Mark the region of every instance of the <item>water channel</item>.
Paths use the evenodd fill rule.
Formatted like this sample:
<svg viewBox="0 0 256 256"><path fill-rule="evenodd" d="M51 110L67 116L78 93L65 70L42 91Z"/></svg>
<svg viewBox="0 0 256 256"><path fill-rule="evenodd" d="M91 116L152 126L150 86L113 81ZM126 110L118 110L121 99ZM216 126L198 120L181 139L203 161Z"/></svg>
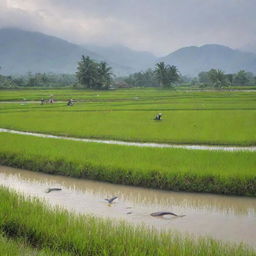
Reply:
<svg viewBox="0 0 256 256"><path fill-rule="evenodd" d="M89 214L99 217L110 218L116 220L124 220L130 223L139 225L143 224L150 227L163 230L169 230L192 234L194 236L208 236L219 240L237 242L243 242L255 248L256 248L256 198L241 197L191 193L172 192L119 185L60 176L49 175L10 167L0 166L0 185L7 187L28 196L36 197L41 199L47 204L54 206L59 206L74 212ZM185 217L152 217L150 214L157 211L170 211L177 214L186 215ZM118 196L118 200L110 206L104 199L114 196ZM58 187L63 189L60 191L54 191L46 194L46 190L51 187Z"/></svg>
<svg viewBox="0 0 256 256"><path fill-rule="evenodd" d="M120 145L131 146L142 147L165 148L179 148L191 150L224 151L251 151L255 152L256 150L256 146L223 146L215 145L217 146L211 145L197 145L175 144L171 144L153 143L149 143L143 142L145 143L135 142L130 142L114 140L106 140L96 139L80 138L70 137L39 133L14 130L2 128L0 128L0 132L15 134L26 135L37 137L45 138L60 139L75 141L89 142L105 144Z"/></svg>

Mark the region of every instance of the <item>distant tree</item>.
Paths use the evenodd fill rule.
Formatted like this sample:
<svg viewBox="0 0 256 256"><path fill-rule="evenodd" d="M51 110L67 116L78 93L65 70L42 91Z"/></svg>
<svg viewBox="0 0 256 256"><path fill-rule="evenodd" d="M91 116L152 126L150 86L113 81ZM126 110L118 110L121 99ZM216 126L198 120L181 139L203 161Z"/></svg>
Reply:
<svg viewBox="0 0 256 256"><path fill-rule="evenodd" d="M156 77L155 72L151 69L149 69L143 72L139 72L131 74L129 76L122 79L124 82L131 86L142 87L154 87L158 86L158 81Z"/></svg>
<svg viewBox="0 0 256 256"><path fill-rule="evenodd" d="M23 87L27 86L25 79L22 77L15 77L17 78L13 78L13 82L17 85L15 86Z"/></svg>
<svg viewBox="0 0 256 256"><path fill-rule="evenodd" d="M239 72L235 74L234 80L234 84L239 86L240 84L241 86L253 84L253 74L249 72L243 71L245 70L240 70Z"/></svg>
<svg viewBox="0 0 256 256"><path fill-rule="evenodd" d="M228 86L229 84L225 75L224 72L218 69L217 70L215 69L211 69L208 73L209 79L210 81L212 86L216 88L220 88Z"/></svg>
<svg viewBox="0 0 256 256"><path fill-rule="evenodd" d="M65 74L43 73L39 73L33 74L30 72L26 73L28 74L22 75L2 76L0 74L0 81L2 84L2 86L13 87L62 87L69 86L77 82L75 74Z"/></svg>
<svg viewBox="0 0 256 256"><path fill-rule="evenodd" d="M199 83L198 78L194 77L195 78L192 78L190 82L191 86L194 86L198 84Z"/></svg>
<svg viewBox="0 0 256 256"><path fill-rule="evenodd" d="M83 54L81 61L79 62L78 63L77 71L76 73L79 83L85 87L86 88L94 88L97 83L98 73L97 68L97 64L92 60L91 60L89 56L85 57Z"/></svg>
<svg viewBox="0 0 256 256"><path fill-rule="evenodd" d="M205 85L209 85L210 83L209 75L208 72L200 72L198 75L199 84L200 83Z"/></svg>
<svg viewBox="0 0 256 256"><path fill-rule="evenodd" d="M177 67L172 65L172 66L167 65L163 62L160 62L156 64L155 73L158 80L160 84L160 86L167 88L172 86L174 83L178 81L180 77Z"/></svg>
<svg viewBox="0 0 256 256"><path fill-rule="evenodd" d="M191 83L193 79L193 78L190 77L185 75L180 75L179 80L179 82L187 84L191 84Z"/></svg>
<svg viewBox="0 0 256 256"><path fill-rule="evenodd" d="M112 75L113 75L111 71L113 69L109 66L108 66L106 62L100 62L97 67L97 86L96 84L97 89L108 89L111 83L112 79Z"/></svg>
<svg viewBox="0 0 256 256"><path fill-rule="evenodd" d="M226 76L225 74L226 78L230 85L233 85L234 79L234 74L226 74Z"/></svg>
<svg viewBox="0 0 256 256"><path fill-rule="evenodd" d="M159 82L160 86L164 87L168 87L169 85L168 81L168 77L167 72L168 74L167 68L167 64L166 66L164 62L160 62L156 64L156 66L155 70L156 76Z"/></svg>
<svg viewBox="0 0 256 256"><path fill-rule="evenodd" d="M171 66L168 65L167 67L167 71L168 81L170 86L178 81L179 81L180 77L179 72L176 66L173 65Z"/></svg>
<svg viewBox="0 0 256 256"><path fill-rule="evenodd" d="M11 76L6 76L0 75L0 88L15 88L16 86L16 84L12 81Z"/></svg>
<svg viewBox="0 0 256 256"><path fill-rule="evenodd" d="M108 66L106 62L102 62L98 63L94 61L88 56L87 57L83 56L82 57L81 61L78 62L78 65L76 75L80 84L85 88L96 89L108 89L110 85L112 77L111 68L112 70L112 68Z"/></svg>

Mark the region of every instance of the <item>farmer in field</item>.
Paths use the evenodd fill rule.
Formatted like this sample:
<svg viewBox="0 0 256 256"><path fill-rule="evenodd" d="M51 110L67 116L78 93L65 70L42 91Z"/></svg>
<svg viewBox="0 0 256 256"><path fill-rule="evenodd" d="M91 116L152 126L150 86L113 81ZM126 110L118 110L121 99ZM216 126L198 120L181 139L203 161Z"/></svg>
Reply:
<svg viewBox="0 0 256 256"><path fill-rule="evenodd" d="M42 97L41 101L41 105L43 105L45 101L44 100Z"/></svg>
<svg viewBox="0 0 256 256"><path fill-rule="evenodd" d="M69 99L67 103L67 106L73 106L74 102L73 99Z"/></svg>
<svg viewBox="0 0 256 256"><path fill-rule="evenodd" d="M161 120L162 114L163 113L160 113L156 115L154 119L155 120Z"/></svg>

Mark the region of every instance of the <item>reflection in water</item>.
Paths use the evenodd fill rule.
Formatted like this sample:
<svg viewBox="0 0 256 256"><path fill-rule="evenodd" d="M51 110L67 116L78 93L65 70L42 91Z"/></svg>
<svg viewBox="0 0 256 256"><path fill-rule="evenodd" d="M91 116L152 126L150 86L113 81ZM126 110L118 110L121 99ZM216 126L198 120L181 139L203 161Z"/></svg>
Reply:
<svg viewBox="0 0 256 256"><path fill-rule="evenodd" d="M6 167L1 167L0 174L4 174L10 176L14 175L19 177L20 179L35 183L48 184L57 184L75 191L85 192L94 195L100 195L103 199L107 196L118 195L122 200L141 205L153 205L157 206L161 205L166 207L171 206L201 210L212 212L213 211L217 211L224 214L245 215L249 215L256 216L256 199L254 198L231 196L227 196L208 194L173 192L150 189L120 185L116 185L108 183L73 178L61 176L57 176L17 169Z"/></svg>
<svg viewBox="0 0 256 256"><path fill-rule="evenodd" d="M213 195L207 194L183 193L171 192L127 186L118 185L59 176L50 175L6 167L1 166L0 169L0 185L7 186L25 194L41 198L51 205L59 205L67 209L80 213L88 213L96 216L122 219L137 224L143 223L159 229L168 229L191 233L197 235L209 235L215 238L240 242L245 242L256 247L256 198ZM185 217L179 218L172 216L167 216L162 218L156 217L151 217L150 214L158 211L170 211L180 215L186 215ZM110 205L104 200L118 195L118 200ZM49 187L60 187L63 191L53 191L50 193L45 193Z"/></svg>

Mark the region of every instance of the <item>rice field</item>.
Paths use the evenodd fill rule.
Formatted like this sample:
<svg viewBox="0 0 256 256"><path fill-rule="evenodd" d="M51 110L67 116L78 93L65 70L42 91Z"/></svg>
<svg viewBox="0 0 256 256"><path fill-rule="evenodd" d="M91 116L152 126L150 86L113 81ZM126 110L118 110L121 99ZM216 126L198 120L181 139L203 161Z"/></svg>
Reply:
<svg viewBox="0 0 256 256"><path fill-rule="evenodd" d="M246 255L251 256L256 255L255 251L241 244L237 245L230 243L224 243L208 238L193 239L187 236L183 237L176 233L170 232L162 232L160 233L153 229L147 229L143 227L133 227L124 223L104 220L89 216L79 216L72 214L60 209L46 207L39 200L28 199L2 188L0 188L0 228L3 236L13 239L11 241L6 238L0 237L0 248L4 248L7 253L14 252L13 254L4 254L7 255L94 255L150 255L155 256L174 255L191 256L195 255L199 256L210 255L215 256L230 255L242 256ZM20 247L19 241L25 241L27 246L31 246L35 250L43 251L43 254L22 254L27 248ZM21 250L21 254L16 254L17 250Z"/></svg>
<svg viewBox="0 0 256 256"><path fill-rule="evenodd" d="M65 102L43 105L36 103L24 103L0 104L0 127L5 128L54 134L59 135L92 138L131 141L188 144L231 145L256 145L256 92L238 92L216 91L212 92L198 91L171 91L152 89L133 89L129 90L122 90L102 92L69 90L40 90L2 91L0 100L20 100L24 98L31 100L39 100L45 96L53 95L58 100L65 100L72 98L78 101L71 107L66 106ZM163 114L163 120L159 122L152 120L159 111Z"/></svg>
<svg viewBox="0 0 256 256"><path fill-rule="evenodd" d="M256 175L255 171L256 161L256 152L239 152L208 151L164 148L142 148L130 146L112 145L61 140L45 138L33 137L26 135L21 135L1 133L0 136L2 145L0 151L1 164L38 171L69 176L106 181L114 183L140 186L179 191L210 192L214 193L244 195L255 195L256 187Z"/></svg>
<svg viewBox="0 0 256 256"><path fill-rule="evenodd" d="M188 90L182 87L178 90L144 89L134 89L99 91L65 89L53 90L2 90L0 96L0 127L24 131L31 131L66 136L130 141L187 144L226 145L249 146L256 145L256 91L210 91ZM0 164L53 174L105 181L113 183L131 185L176 191L201 192L235 195L256 196L256 152L233 152L192 150L167 148L142 148L130 146L112 145L34 137L23 135L0 133ZM6 255L129 255L183 255L228 255L256 255L256 252L243 245L236 245L213 240L209 238L194 239L171 232L164 233L143 227L134 227L123 223L100 219L89 216L78 216L59 209L52 209L38 201L26 198L0 187L0 251ZM40 105L41 98L46 99L53 98L56 103ZM164 118L160 122L152 120L160 111ZM65 102L71 98L76 101L74 106L68 107Z"/></svg>

